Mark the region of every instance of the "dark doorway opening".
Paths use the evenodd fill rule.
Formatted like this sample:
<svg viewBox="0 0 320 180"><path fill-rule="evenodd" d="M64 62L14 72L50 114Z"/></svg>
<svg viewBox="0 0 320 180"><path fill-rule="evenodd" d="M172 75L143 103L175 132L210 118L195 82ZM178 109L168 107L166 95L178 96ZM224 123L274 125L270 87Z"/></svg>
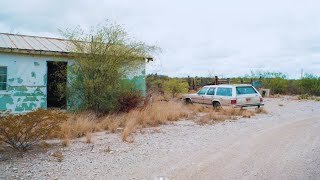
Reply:
<svg viewBox="0 0 320 180"><path fill-rule="evenodd" d="M55 108L66 109L66 102L67 72L67 62L58 62L48 61L47 64L48 71L47 86L47 108Z"/></svg>

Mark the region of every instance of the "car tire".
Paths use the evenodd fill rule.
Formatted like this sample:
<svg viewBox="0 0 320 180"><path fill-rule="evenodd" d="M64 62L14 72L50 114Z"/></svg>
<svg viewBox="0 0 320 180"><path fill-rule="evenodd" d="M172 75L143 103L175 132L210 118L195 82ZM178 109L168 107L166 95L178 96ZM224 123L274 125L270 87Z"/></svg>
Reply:
<svg viewBox="0 0 320 180"><path fill-rule="evenodd" d="M192 103L191 99L187 98L186 100L185 98L185 104L192 104Z"/></svg>
<svg viewBox="0 0 320 180"><path fill-rule="evenodd" d="M213 102L212 104L214 109L220 109L221 108L221 104L218 102Z"/></svg>

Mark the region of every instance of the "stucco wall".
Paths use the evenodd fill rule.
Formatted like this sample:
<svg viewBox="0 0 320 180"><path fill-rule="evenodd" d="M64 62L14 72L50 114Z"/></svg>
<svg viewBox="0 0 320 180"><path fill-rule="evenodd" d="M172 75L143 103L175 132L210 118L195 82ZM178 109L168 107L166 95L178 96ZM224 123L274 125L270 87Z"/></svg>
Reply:
<svg viewBox="0 0 320 180"><path fill-rule="evenodd" d="M130 67L123 67L127 69L128 74L126 74L126 76L125 80L134 83L136 89L140 91L142 95L142 96L146 96L146 62L144 61L142 61L137 64L137 65ZM67 98L67 109L71 111L76 110L82 105L81 98L78 97L81 96L81 93L74 93L74 94L68 97ZM72 70L72 68L73 62L71 63L69 63L68 70L68 82L71 82L72 80L75 76ZM68 83L68 85L70 84L72 83Z"/></svg>
<svg viewBox="0 0 320 180"><path fill-rule="evenodd" d="M146 64L143 60L142 62L137 65L138 66L132 67L125 67L129 69L129 73L127 75L127 79L134 83L137 89L141 91L143 96L147 95L146 94Z"/></svg>
<svg viewBox="0 0 320 180"><path fill-rule="evenodd" d="M69 69L74 61L62 58L52 57L48 57L11 54L0 54L0 66L7 66L7 70L8 74L7 79L7 83L8 83L6 91L0 91L0 111L10 111L16 113L27 112L37 108L47 108L47 61L68 61L68 73L70 73ZM134 82L136 86L142 93L144 96L146 93L145 70L145 63L141 62L139 66L131 69L131 72L127 76L130 81ZM71 102L69 98L67 107L73 109L70 105L78 103ZM68 81L70 81L71 74L68 74Z"/></svg>
<svg viewBox="0 0 320 180"><path fill-rule="evenodd" d="M37 108L47 108L47 61L60 61L64 59L47 57L31 56L11 54L0 54L0 66L7 66L7 91L0 91L0 111L10 111L14 113L27 112Z"/></svg>

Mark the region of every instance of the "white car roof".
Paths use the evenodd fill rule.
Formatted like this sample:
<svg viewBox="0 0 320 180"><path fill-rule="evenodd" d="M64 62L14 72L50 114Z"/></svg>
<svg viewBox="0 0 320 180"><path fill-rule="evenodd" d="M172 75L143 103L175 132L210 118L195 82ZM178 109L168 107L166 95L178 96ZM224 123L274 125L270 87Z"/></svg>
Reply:
<svg viewBox="0 0 320 180"><path fill-rule="evenodd" d="M218 85L208 85L203 87L229 87L230 88L234 87L249 86L253 86L250 84L222 84Z"/></svg>

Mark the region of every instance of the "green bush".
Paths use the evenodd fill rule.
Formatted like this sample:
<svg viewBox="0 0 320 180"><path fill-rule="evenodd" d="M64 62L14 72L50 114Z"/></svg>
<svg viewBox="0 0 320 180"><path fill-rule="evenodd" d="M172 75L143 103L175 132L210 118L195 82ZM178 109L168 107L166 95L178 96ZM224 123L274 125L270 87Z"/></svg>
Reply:
<svg viewBox="0 0 320 180"><path fill-rule="evenodd" d="M148 93L150 93L160 95L164 95L165 91L163 85L165 81L171 79L168 76L153 74L149 75L148 75L146 79L147 85L147 89Z"/></svg>
<svg viewBox="0 0 320 180"><path fill-rule="evenodd" d="M97 114L103 114L113 112L118 110L117 103L121 93L121 82L145 64L145 58L150 57L152 53L160 49L154 46L150 46L143 42L137 41L130 37L123 27L119 25L106 22L106 23L92 28L89 33L79 27L73 30L64 32L63 34L69 41L73 43L73 53L75 61L73 65L68 68L68 90L67 95L71 108L78 110L94 111Z"/></svg>
<svg viewBox="0 0 320 180"><path fill-rule="evenodd" d="M285 79L280 77L275 77L277 78L267 78L262 80L262 83L264 87L268 87L268 89L271 89L272 93L275 94L285 94L287 92L288 88L288 80Z"/></svg>
<svg viewBox="0 0 320 180"><path fill-rule="evenodd" d="M302 93L307 93L313 95L320 96L320 77L314 76L315 75L306 74L305 77L300 80L300 86L302 90Z"/></svg>
<svg viewBox="0 0 320 180"><path fill-rule="evenodd" d="M257 71L255 72L251 72L251 74L246 76L245 79L249 79L250 78L254 79L258 79L262 82L262 86L265 88L271 89L272 94L307 94L311 95L320 96L320 77L314 75L308 74L305 75L302 79L296 80L289 80L285 74L278 72L273 72Z"/></svg>
<svg viewBox="0 0 320 180"><path fill-rule="evenodd" d="M173 98L175 98L178 94L183 93L184 93L188 92L188 88L189 86L187 82L176 79L170 79L166 81L164 81L163 85L165 93L165 94L169 95Z"/></svg>

